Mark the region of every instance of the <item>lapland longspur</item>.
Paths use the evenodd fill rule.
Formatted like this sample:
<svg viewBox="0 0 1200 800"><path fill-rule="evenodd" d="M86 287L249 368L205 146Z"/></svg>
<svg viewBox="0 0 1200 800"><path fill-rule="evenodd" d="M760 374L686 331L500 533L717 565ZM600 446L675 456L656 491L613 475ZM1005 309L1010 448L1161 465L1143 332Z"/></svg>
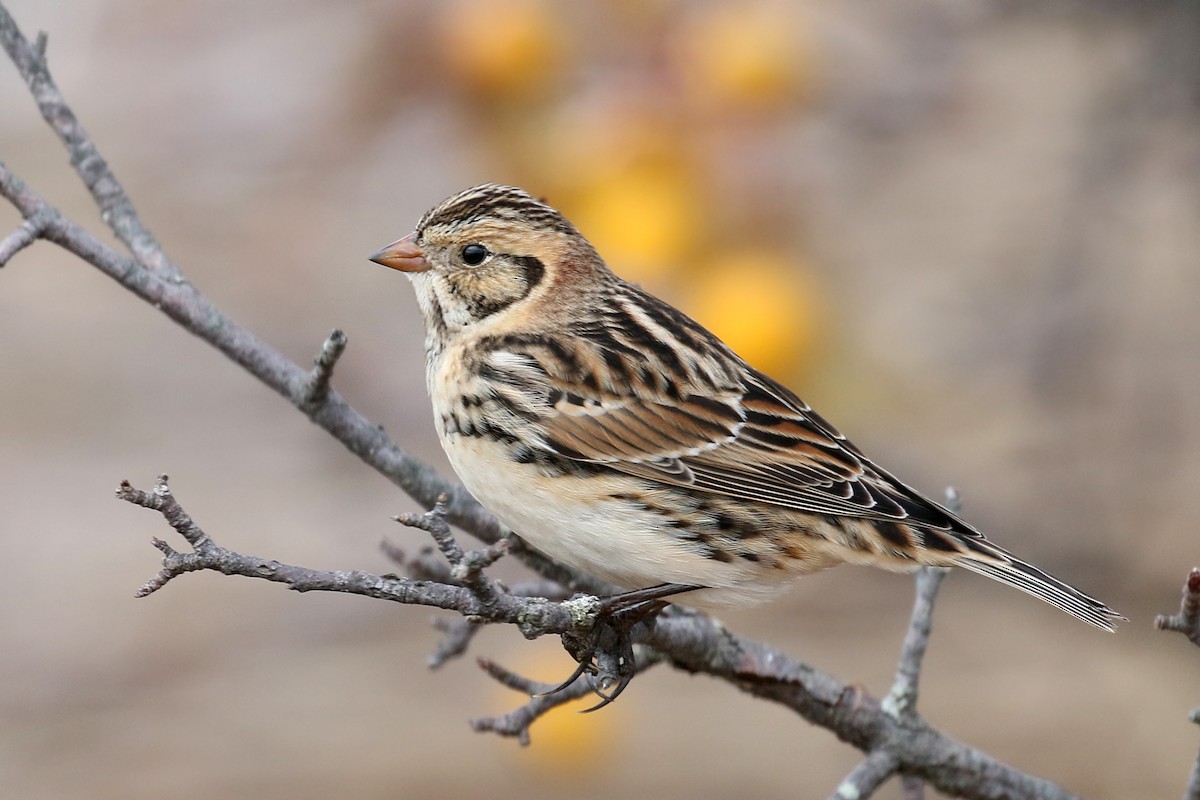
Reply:
<svg viewBox="0 0 1200 800"><path fill-rule="evenodd" d="M914 490L877 465L792 392L750 366L698 322L612 273L595 249L562 214L519 188L485 183L450 197L424 215L414 232L377 252L370 260L408 274L425 320L427 381L440 440L459 478L480 502L528 543L556 560L630 590L666 584L697 587L682 600L701 607L762 601L778 592L789 578L847 562L903 571L920 565L961 566L1036 596L1097 627L1112 631L1117 611L994 545L958 516Z"/></svg>

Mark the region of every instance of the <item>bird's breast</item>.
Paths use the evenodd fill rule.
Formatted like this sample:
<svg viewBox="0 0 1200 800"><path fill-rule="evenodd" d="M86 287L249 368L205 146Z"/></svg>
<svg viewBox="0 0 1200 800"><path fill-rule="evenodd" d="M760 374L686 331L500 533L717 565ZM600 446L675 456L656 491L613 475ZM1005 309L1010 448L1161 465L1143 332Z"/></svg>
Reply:
<svg viewBox="0 0 1200 800"><path fill-rule="evenodd" d="M787 577L817 567L779 561L771 536L742 539L727 538L717 500L699 504L691 492L624 473L607 465L568 459L540 445L535 391L526 405L514 411L509 384L495 385L479 374L478 361L467 348L451 347L429 362L428 382L439 439L455 472L472 495L504 524L539 551L564 564L628 590L673 582L714 588L680 599L686 604L704 606L737 605L758 602L776 594Z"/></svg>

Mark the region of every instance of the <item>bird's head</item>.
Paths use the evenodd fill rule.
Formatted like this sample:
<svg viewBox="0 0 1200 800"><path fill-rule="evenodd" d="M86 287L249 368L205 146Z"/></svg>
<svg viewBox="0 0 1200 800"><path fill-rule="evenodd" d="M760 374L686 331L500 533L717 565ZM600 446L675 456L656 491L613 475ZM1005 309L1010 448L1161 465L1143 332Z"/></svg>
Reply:
<svg viewBox="0 0 1200 800"><path fill-rule="evenodd" d="M562 214L520 188L483 183L446 199L424 215L413 232L369 257L376 263L405 272L413 282L428 328L449 334L495 320L505 314L528 313L538 308L550 285L567 280L583 288L608 272L593 248Z"/></svg>

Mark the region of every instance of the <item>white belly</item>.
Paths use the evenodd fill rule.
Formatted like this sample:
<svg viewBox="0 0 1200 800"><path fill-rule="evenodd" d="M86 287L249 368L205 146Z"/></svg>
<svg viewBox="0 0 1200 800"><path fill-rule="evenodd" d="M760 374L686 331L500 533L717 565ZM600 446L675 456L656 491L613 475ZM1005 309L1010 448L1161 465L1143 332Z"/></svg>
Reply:
<svg viewBox="0 0 1200 800"><path fill-rule="evenodd" d="M690 550L685 543L673 537L658 515L628 502L610 499L608 494L629 491L628 478L596 476L587 478L543 476L535 466L511 461L504 445L477 437L443 436L442 443L455 470L470 493L501 521L537 549L557 561L629 590L667 583L700 585L713 588L680 596L681 603L703 607L755 603L777 594L788 575L777 569L768 574L752 565L717 561Z"/></svg>

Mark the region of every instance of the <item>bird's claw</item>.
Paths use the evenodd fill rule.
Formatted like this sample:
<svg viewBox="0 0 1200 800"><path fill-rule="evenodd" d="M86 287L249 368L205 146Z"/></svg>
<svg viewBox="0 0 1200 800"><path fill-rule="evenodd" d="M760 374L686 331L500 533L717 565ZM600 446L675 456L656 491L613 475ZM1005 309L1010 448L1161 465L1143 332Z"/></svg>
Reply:
<svg viewBox="0 0 1200 800"><path fill-rule="evenodd" d="M590 631L583 637L571 632L563 635L564 646L578 663L577 667L565 681L548 691L539 693L535 696L548 696L564 690L586 674L592 691L602 701L580 713L588 713L601 709L614 701L627 687L636 671L636 659L633 647L632 631L639 623L650 622L669 603L662 598L699 587L670 584L604 597Z"/></svg>

